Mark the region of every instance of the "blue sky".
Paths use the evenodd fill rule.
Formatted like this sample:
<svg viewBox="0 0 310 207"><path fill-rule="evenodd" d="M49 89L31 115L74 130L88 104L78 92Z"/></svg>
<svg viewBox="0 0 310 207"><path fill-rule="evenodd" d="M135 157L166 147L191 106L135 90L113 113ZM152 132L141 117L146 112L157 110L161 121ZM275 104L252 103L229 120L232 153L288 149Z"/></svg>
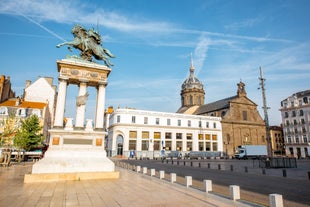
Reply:
<svg viewBox="0 0 310 207"><path fill-rule="evenodd" d="M1 50L0 73L10 77L17 95L21 95L25 85L25 80L35 81L38 76L54 76L54 84L58 85L57 76L56 61L65 58L67 54L74 55L79 54L78 50L68 51L66 47L56 48L55 46L65 40L70 41L74 38L70 32L74 24L80 24L86 28L98 29L103 38L103 46L111 51L116 57L110 60L115 64L109 77L106 95L106 106L124 107L167 112L175 112L181 106L180 90L183 82L189 74L190 56L192 52L196 77L203 82L206 94L205 104L235 95L237 90L237 83L241 80L245 83L248 97L257 104L262 117L262 96L259 88L259 66L263 68L266 85L267 104L271 108L268 113L271 126L281 124L280 102L294 92L310 89L310 1L306 0L233 0L132 0L128 1L122 0L59 1L43 0L38 1L24 0L0 0L0 40ZM90 88L87 115L93 118L95 99L95 90ZM74 104L78 88L70 85L68 89L67 106ZM74 117L75 113L73 107L67 107L66 116Z"/></svg>

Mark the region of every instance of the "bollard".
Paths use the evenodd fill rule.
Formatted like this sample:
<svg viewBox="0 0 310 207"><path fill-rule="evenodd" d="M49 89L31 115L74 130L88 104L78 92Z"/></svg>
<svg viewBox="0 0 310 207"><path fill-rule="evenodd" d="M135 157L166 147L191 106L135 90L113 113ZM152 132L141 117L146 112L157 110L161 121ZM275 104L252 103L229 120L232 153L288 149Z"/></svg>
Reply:
<svg viewBox="0 0 310 207"><path fill-rule="evenodd" d="M233 171L233 165L230 165L230 171Z"/></svg>
<svg viewBox="0 0 310 207"><path fill-rule="evenodd" d="M212 180L203 180L203 190L207 193L211 191L212 191Z"/></svg>
<svg viewBox="0 0 310 207"><path fill-rule="evenodd" d="M188 187L192 185L192 176L185 176L185 183L186 187Z"/></svg>
<svg viewBox="0 0 310 207"><path fill-rule="evenodd" d="M199 161L199 168L201 168L201 163Z"/></svg>
<svg viewBox="0 0 310 207"><path fill-rule="evenodd" d="M218 164L218 170L221 170L221 166L222 165Z"/></svg>
<svg viewBox="0 0 310 207"><path fill-rule="evenodd" d="M210 163L208 163L208 167L210 170Z"/></svg>
<svg viewBox="0 0 310 207"><path fill-rule="evenodd" d="M308 178L310 181L310 171L308 171Z"/></svg>
<svg viewBox="0 0 310 207"><path fill-rule="evenodd" d="M184 160L184 162L184 167L186 164Z"/></svg>
<svg viewBox="0 0 310 207"><path fill-rule="evenodd" d="M141 166L137 166L136 169L137 172L139 173L141 169Z"/></svg>
<svg viewBox="0 0 310 207"><path fill-rule="evenodd" d="M164 179L165 175L165 171L159 171L159 179Z"/></svg>
<svg viewBox="0 0 310 207"><path fill-rule="evenodd" d="M248 173L248 168L249 167L245 166L245 172Z"/></svg>
<svg viewBox="0 0 310 207"><path fill-rule="evenodd" d="M283 169L282 171L283 177L287 177L287 173L286 169Z"/></svg>
<svg viewBox="0 0 310 207"><path fill-rule="evenodd" d="M151 177L154 176L155 176L155 169L151 169Z"/></svg>
<svg viewBox="0 0 310 207"><path fill-rule="evenodd" d="M240 187L236 185L231 185L229 186L230 192L230 196L232 200L236 200L240 199Z"/></svg>
<svg viewBox="0 0 310 207"><path fill-rule="evenodd" d="M269 194L270 207L283 207L283 200L282 195L278 194Z"/></svg>
<svg viewBox="0 0 310 207"><path fill-rule="evenodd" d="M162 163L164 163L164 159L162 159Z"/></svg>
<svg viewBox="0 0 310 207"><path fill-rule="evenodd" d="M177 182L176 181L176 173L170 173L170 177L171 183Z"/></svg>
<svg viewBox="0 0 310 207"><path fill-rule="evenodd" d="M173 166L174 163L173 159L171 163L172 163Z"/></svg>
<svg viewBox="0 0 310 207"><path fill-rule="evenodd" d="M147 167L143 167L143 172L141 173L146 174L147 174Z"/></svg>
<svg viewBox="0 0 310 207"><path fill-rule="evenodd" d="M266 174L265 168L262 168L262 174Z"/></svg>
<svg viewBox="0 0 310 207"><path fill-rule="evenodd" d="M166 161L167 165L168 163L168 158Z"/></svg>
<svg viewBox="0 0 310 207"><path fill-rule="evenodd" d="M193 166L193 162L191 160L191 168Z"/></svg>
<svg viewBox="0 0 310 207"><path fill-rule="evenodd" d="M177 161L177 165L179 165L179 161Z"/></svg>

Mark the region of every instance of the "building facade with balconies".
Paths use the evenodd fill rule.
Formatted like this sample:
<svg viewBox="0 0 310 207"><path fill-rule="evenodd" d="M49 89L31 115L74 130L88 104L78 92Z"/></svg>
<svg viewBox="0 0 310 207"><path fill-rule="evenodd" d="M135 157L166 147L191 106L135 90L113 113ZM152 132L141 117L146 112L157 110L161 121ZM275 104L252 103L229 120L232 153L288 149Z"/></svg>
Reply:
<svg viewBox="0 0 310 207"><path fill-rule="evenodd" d="M282 119L283 132L284 136L285 146L286 155L289 156L299 158L304 158L309 157L310 153L310 145L309 147L310 141L310 90L304 90L306 91L301 91L293 94L287 98L281 101L281 108L280 108Z"/></svg>

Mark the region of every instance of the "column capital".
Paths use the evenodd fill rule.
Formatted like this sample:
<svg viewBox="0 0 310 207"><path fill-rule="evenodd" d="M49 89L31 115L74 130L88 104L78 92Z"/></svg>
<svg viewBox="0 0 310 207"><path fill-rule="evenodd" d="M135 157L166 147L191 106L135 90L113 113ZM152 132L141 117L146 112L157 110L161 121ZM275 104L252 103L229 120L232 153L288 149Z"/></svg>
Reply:
<svg viewBox="0 0 310 207"><path fill-rule="evenodd" d="M101 85L105 87L109 84L108 83L107 81L99 81L98 84L98 86L102 86Z"/></svg>
<svg viewBox="0 0 310 207"><path fill-rule="evenodd" d="M63 76L59 76L58 79L60 81L66 81L66 83L69 79L69 77Z"/></svg>
<svg viewBox="0 0 310 207"><path fill-rule="evenodd" d="M86 78L80 78L79 81L81 83L88 83L90 81Z"/></svg>

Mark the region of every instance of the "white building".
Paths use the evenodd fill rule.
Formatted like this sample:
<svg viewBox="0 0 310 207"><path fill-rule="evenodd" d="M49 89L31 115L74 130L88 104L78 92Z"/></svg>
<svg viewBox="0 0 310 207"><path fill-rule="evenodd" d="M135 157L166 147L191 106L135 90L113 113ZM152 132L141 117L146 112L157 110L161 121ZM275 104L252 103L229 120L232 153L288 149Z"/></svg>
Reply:
<svg viewBox="0 0 310 207"><path fill-rule="evenodd" d="M309 143L310 145L310 89L305 91L297 92L287 98L281 102L281 106L280 110L281 112L283 129L286 155L298 158L304 158L309 156L310 150Z"/></svg>
<svg viewBox="0 0 310 207"><path fill-rule="evenodd" d="M36 80L32 84L30 80L26 80L26 85L24 91L24 99L25 101L38 102L43 102L48 104L48 109L47 113L49 113L51 123L49 124L48 129L53 125L54 115L54 111L56 99L56 87L53 83L53 78L49 77L40 77Z"/></svg>
<svg viewBox="0 0 310 207"><path fill-rule="evenodd" d="M121 155L129 158L130 151L135 151L135 155L138 157L159 157L164 149L165 153L177 150L183 154L192 151L212 151L223 152L221 118L208 116L188 115L184 114L149 111L130 109L116 109L109 117L108 137L106 145L109 156Z"/></svg>

